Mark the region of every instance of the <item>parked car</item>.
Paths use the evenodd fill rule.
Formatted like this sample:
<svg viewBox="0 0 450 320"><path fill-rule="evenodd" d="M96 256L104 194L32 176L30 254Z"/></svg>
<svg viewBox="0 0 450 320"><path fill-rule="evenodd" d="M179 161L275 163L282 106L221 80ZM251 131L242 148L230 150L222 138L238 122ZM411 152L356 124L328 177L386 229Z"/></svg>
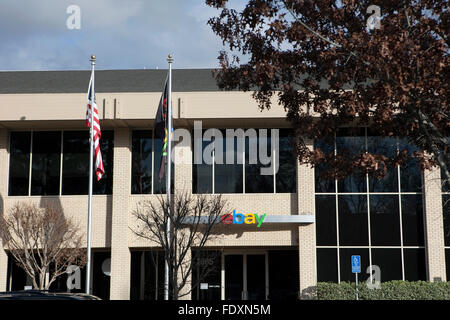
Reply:
<svg viewBox="0 0 450 320"><path fill-rule="evenodd" d="M0 300L101 300L100 298L93 295L82 293L57 292L48 291L31 290L23 290L19 291L0 292Z"/></svg>

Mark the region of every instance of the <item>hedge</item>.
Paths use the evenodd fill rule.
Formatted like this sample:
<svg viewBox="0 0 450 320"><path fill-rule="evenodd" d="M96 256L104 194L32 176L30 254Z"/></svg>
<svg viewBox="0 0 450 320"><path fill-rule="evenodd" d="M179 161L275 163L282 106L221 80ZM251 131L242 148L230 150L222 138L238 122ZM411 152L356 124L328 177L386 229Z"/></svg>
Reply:
<svg viewBox="0 0 450 320"><path fill-rule="evenodd" d="M395 280L396 281L383 282L380 289L369 289L365 283L359 283L358 290L360 300L450 300L450 282L405 281ZM355 283L341 282L341 284L320 282L313 290L315 298L322 300L355 300Z"/></svg>

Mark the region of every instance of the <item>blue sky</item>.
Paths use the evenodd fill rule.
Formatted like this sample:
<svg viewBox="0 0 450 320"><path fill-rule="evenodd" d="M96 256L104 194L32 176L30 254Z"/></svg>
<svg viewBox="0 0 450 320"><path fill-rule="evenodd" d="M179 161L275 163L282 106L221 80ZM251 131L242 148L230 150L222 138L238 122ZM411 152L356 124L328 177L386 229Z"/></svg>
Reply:
<svg viewBox="0 0 450 320"><path fill-rule="evenodd" d="M209 68L218 66L217 53L223 48L221 40L214 34L206 23L209 18L219 14L218 10L208 7L203 0L0 0L0 70L84 70L90 68L89 56L96 53L98 69L167 69L167 53L174 53L174 68ZM69 5L78 5L81 11L81 30L68 30L66 23L70 15L66 12ZM233 0L231 4L239 9L243 0Z"/></svg>

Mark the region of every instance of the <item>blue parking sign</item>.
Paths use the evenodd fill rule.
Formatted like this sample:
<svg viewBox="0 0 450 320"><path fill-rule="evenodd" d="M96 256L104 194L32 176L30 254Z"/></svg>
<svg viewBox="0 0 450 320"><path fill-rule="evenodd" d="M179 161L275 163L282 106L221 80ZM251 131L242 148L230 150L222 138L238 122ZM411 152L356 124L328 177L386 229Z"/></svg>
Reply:
<svg viewBox="0 0 450 320"><path fill-rule="evenodd" d="M361 272L361 268L360 257L359 255L353 255L352 257L351 255L352 265L352 273L359 273Z"/></svg>

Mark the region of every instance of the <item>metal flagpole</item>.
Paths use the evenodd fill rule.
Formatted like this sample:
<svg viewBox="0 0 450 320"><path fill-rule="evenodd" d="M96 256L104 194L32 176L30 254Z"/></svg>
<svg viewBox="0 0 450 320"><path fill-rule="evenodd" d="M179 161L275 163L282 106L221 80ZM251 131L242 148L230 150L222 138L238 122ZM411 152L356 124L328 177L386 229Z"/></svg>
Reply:
<svg viewBox="0 0 450 320"><path fill-rule="evenodd" d="M93 178L93 145L94 147L93 138L93 125L94 127L93 117L95 98L95 76L94 71L95 67L96 59L95 55L92 55L90 60L92 68L91 78L91 82L92 80L90 91L92 87L91 96L90 121L90 146L89 169L89 185L88 208L88 215L87 248L87 256L86 279L86 293L90 295L90 287L91 265L91 232L92 200Z"/></svg>
<svg viewBox="0 0 450 320"><path fill-rule="evenodd" d="M167 60L169 65L168 86L168 94L167 98L168 102L168 147L167 160L166 183L166 188L168 207L168 216L166 228L167 240L167 249L170 250L171 248L170 230L171 226L171 218L170 220L171 212L171 152L172 118L172 105L171 101L172 79L172 66L173 58L170 53ZM166 258L165 265L165 276L164 299L169 301L169 266Z"/></svg>

